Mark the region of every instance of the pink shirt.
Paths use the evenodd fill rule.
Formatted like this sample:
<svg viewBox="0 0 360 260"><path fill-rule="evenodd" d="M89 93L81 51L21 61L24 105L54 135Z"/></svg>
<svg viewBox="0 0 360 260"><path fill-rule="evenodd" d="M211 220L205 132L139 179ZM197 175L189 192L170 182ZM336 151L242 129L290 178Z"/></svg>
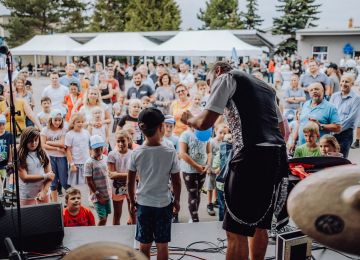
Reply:
<svg viewBox="0 0 360 260"><path fill-rule="evenodd" d="M62 136L66 134L66 130L65 127L56 131L51 131L53 130L48 129L48 127L44 127L41 132L41 136L42 135L46 136L46 140L49 141L60 141ZM66 157L66 155L64 152L55 150L46 150L49 156L58 157Z"/></svg>

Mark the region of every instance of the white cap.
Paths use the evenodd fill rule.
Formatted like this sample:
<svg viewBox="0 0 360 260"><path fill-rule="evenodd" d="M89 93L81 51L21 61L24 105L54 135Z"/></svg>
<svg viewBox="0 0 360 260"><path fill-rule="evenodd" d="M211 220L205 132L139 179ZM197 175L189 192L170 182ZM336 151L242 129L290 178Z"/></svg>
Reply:
<svg viewBox="0 0 360 260"><path fill-rule="evenodd" d="M7 123L6 117L4 115L0 114L0 123Z"/></svg>
<svg viewBox="0 0 360 260"><path fill-rule="evenodd" d="M90 147L94 149L97 148L104 146L106 146L106 145L101 136L97 135L93 135L90 139L89 143Z"/></svg>

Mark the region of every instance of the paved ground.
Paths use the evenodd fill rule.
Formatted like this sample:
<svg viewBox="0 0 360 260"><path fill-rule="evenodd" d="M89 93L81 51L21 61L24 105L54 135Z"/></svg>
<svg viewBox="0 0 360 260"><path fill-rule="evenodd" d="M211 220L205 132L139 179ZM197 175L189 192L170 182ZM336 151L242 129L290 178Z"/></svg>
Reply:
<svg viewBox="0 0 360 260"><path fill-rule="evenodd" d="M34 113L36 114L43 110L42 109L40 103L41 95L44 88L50 84L50 81L48 77L30 77L29 79L33 84L35 104ZM216 209L216 216L212 217L208 215L206 209L207 201L207 197L202 194L199 212L200 220L203 222L214 221L218 221L218 212ZM188 222L190 214L187 208L187 192L185 187L183 183L182 187L181 204L181 210L179 216L180 222ZM355 150L351 149L349 157L349 160L355 163L360 163L359 157L360 153L360 149ZM125 226L128 218L127 206L124 202L123 209L123 213L121 219L121 224ZM83 195L83 201L82 202L83 206L88 207L89 203L87 197L87 192L84 186L80 188ZM1 69L0 74L0 83L5 76L5 71ZM277 91L279 99L283 100L283 91L279 90ZM112 215L109 215L107 224L112 226ZM114 140L114 134L110 133L110 143L113 144ZM97 221L98 219L94 208L90 208L92 211ZM130 81L126 81L126 90L130 85ZM359 87L354 87L355 92L359 93ZM59 200L64 203L64 197L60 197Z"/></svg>

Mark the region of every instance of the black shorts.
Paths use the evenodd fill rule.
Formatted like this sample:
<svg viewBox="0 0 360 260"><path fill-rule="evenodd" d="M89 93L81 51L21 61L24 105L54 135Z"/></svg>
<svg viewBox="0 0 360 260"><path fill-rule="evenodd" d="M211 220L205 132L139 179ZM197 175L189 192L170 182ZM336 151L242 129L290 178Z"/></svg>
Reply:
<svg viewBox="0 0 360 260"><path fill-rule="evenodd" d="M253 146L249 147L244 147L233 159L230 163L230 167L231 171L227 174L225 185L224 194L227 208L224 219L223 226L224 230L240 235L253 237L255 233L255 228L266 229L271 229L271 224L274 210L275 198L275 192L284 177L288 177L288 164L285 146Z"/></svg>

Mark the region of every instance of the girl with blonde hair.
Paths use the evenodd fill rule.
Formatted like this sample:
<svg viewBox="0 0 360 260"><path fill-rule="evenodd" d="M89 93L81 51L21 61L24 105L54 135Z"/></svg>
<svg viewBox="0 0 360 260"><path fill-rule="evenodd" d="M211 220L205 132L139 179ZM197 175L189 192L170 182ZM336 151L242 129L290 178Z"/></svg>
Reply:
<svg viewBox="0 0 360 260"><path fill-rule="evenodd" d="M26 82L25 78L21 76L19 76L14 79L14 86L17 92L17 98L25 100L30 106L32 110L35 106L33 95L30 91L26 90L25 84ZM34 124L27 116L26 118L26 127L30 126L34 126Z"/></svg>
<svg viewBox="0 0 360 260"><path fill-rule="evenodd" d="M68 130L65 136L66 155L69 163L71 167L68 173L68 179L67 183L72 186L79 185L86 185L86 179L84 175L84 165L88 158L90 157L89 146L90 135L88 131L84 129L83 130L86 118L84 114L79 112L80 113L73 113L70 119L69 126Z"/></svg>
<svg viewBox="0 0 360 260"><path fill-rule="evenodd" d="M108 106L104 103L102 101L101 94L98 88L94 87L89 87L86 91L83 99L78 99L78 100L74 106L72 113L76 113L77 110L81 103L83 104L79 111L85 115L86 119L84 126L85 128L89 125L93 126L100 127L105 124L110 124L111 122L111 115ZM103 113L102 117L100 122L95 122L93 117L92 114L92 108L96 107L97 106L98 106L102 109Z"/></svg>

